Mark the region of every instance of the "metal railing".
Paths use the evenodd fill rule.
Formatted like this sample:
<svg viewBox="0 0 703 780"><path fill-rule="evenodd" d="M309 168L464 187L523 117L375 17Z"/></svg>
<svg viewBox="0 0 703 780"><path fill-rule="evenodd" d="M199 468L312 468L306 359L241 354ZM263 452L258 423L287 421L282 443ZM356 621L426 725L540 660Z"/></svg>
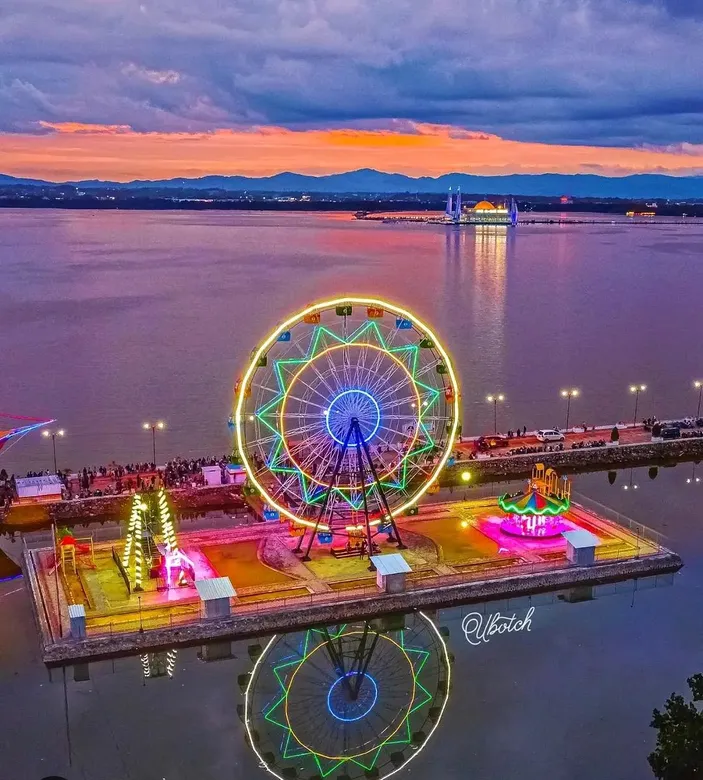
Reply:
<svg viewBox="0 0 703 780"><path fill-rule="evenodd" d="M142 610L140 614L131 611L123 616L115 616L88 622L88 635L92 637L140 632L186 625L190 626L205 625L213 622L203 616L200 601L176 605L168 611L163 608L156 610ZM508 565L500 564L500 559L496 560L494 566L483 564L477 567L475 571L467 570L455 574L435 575L407 582L405 591L420 594L475 582L492 581L512 577L562 571L580 567L564 559L535 562L520 562ZM234 602L232 612L234 616L273 614L283 612L304 612L312 607L339 606L383 598L384 594L374 582L352 589L276 598L246 603ZM590 567L596 580L600 568L620 560L632 560L640 555L633 555L633 548L613 550ZM447 592L447 597L451 599L451 593Z"/></svg>
<svg viewBox="0 0 703 780"><path fill-rule="evenodd" d="M658 549L666 549L664 542L664 535L602 504L597 501L575 491L572 495L573 502L586 508L626 529L638 539L644 539L656 545Z"/></svg>

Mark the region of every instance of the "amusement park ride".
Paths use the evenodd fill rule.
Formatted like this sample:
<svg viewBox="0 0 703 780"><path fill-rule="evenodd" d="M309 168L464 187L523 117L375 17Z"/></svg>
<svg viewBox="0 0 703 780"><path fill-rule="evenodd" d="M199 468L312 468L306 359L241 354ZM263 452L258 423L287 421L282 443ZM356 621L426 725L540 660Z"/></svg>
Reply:
<svg viewBox="0 0 703 780"><path fill-rule="evenodd" d="M563 514L570 508L571 484L567 477L559 478L555 470L540 463L535 465L525 490L516 494L506 494L498 498L499 507L508 515L501 524L501 530L510 535L538 539L555 538L572 527L563 520Z"/></svg>
<svg viewBox="0 0 703 780"><path fill-rule="evenodd" d="M328 545L336 556L375 554L381 536L403 548L395 517L415 509L418 499L434 485L449 456L458 428L458 386L451 360L435 334L412 313L386 301L360 297L345 297L314 304L281 323L254 352L243 378L237 382L234 423L237 445L250 485L261 494L270 508L288 520L291 535L299 537L295 551L308 561L313 544Z"/></svg>
<svg viewBox="0 0 703 780"><path fill-rule="evenodd" d="M135 494L127 532L127 537L121 559L121 568L129 582L132 590L137 592L145 590L145 571L148 578L156 580L158 589L193 585L195 574L193 563L179 547L164 487L154 493Z"/></svg>

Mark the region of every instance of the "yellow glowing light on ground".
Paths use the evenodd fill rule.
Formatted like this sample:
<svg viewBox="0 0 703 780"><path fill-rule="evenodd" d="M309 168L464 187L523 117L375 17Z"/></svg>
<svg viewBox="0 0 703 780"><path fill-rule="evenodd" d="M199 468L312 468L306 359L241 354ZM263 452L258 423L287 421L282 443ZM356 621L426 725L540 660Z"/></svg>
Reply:
<svg viewBox="0 0 703 780"><path fill-rule="evenodd" d="M289 330L309 315L345 305L379 308L413 323L432 341L446 368L453 394L451 402L452 418L451 426L443 454L425 483L403 504L392 510L392 515L396 517L415 505L418 501L436 481L451 454L459 423L459 395L457 378L449 355L434 332L413 313L396 305L380 299L351 296L337 298L316 303L290 317L272 331L254 352L240 385L236 400L235 421L237 447L248 478L269 504L287 518L308 527L315 527L315 523L298 516L272 498L267 490L257 479L248 459L242 432L244 405L251 382L260 360L276 342L281 334Z"/></svg>
<svg viewBox="0 0 703 780"><path fill-rule="evenodd" d="M463 471L461 475L461 479L465 482L469 482L471 479L471 473L468 471Z"/></svg>

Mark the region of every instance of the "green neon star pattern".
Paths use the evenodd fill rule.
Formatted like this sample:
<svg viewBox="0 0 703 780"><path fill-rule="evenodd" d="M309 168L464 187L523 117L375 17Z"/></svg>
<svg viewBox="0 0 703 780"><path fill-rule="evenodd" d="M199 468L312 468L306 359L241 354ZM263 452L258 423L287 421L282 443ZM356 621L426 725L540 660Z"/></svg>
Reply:
<svg viewBox="0 0 703 780"><path fill-rule="evenodd" d="M422 615L408 616L408 628L384 632L366 623L314 629L273 639L258 662L248 686L245 719L248 731L256 735L255 749L271 774L288 776L294 768L297 777L364 777L389 775L410 758L438 724L448 694L449 666L445 645L433 624ZM360 681L358 692L353 686Z"/></svg>

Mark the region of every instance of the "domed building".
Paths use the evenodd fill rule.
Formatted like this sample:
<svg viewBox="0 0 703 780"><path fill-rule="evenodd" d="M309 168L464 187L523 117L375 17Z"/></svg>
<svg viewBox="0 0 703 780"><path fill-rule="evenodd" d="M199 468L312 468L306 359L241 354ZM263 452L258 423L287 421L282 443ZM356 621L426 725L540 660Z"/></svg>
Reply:
<svg viewBox="0 0 703 780"><path fill-rule="evenodd" d="M497 206L487 200L481 200L472 207L463 207L461 199L461 194L459 190L453 197L450 189L445 214L445 220L454 224L483 224L516 225L518 220L518 212L516 202L511 198L510 206L503 204Z"/></svg>

